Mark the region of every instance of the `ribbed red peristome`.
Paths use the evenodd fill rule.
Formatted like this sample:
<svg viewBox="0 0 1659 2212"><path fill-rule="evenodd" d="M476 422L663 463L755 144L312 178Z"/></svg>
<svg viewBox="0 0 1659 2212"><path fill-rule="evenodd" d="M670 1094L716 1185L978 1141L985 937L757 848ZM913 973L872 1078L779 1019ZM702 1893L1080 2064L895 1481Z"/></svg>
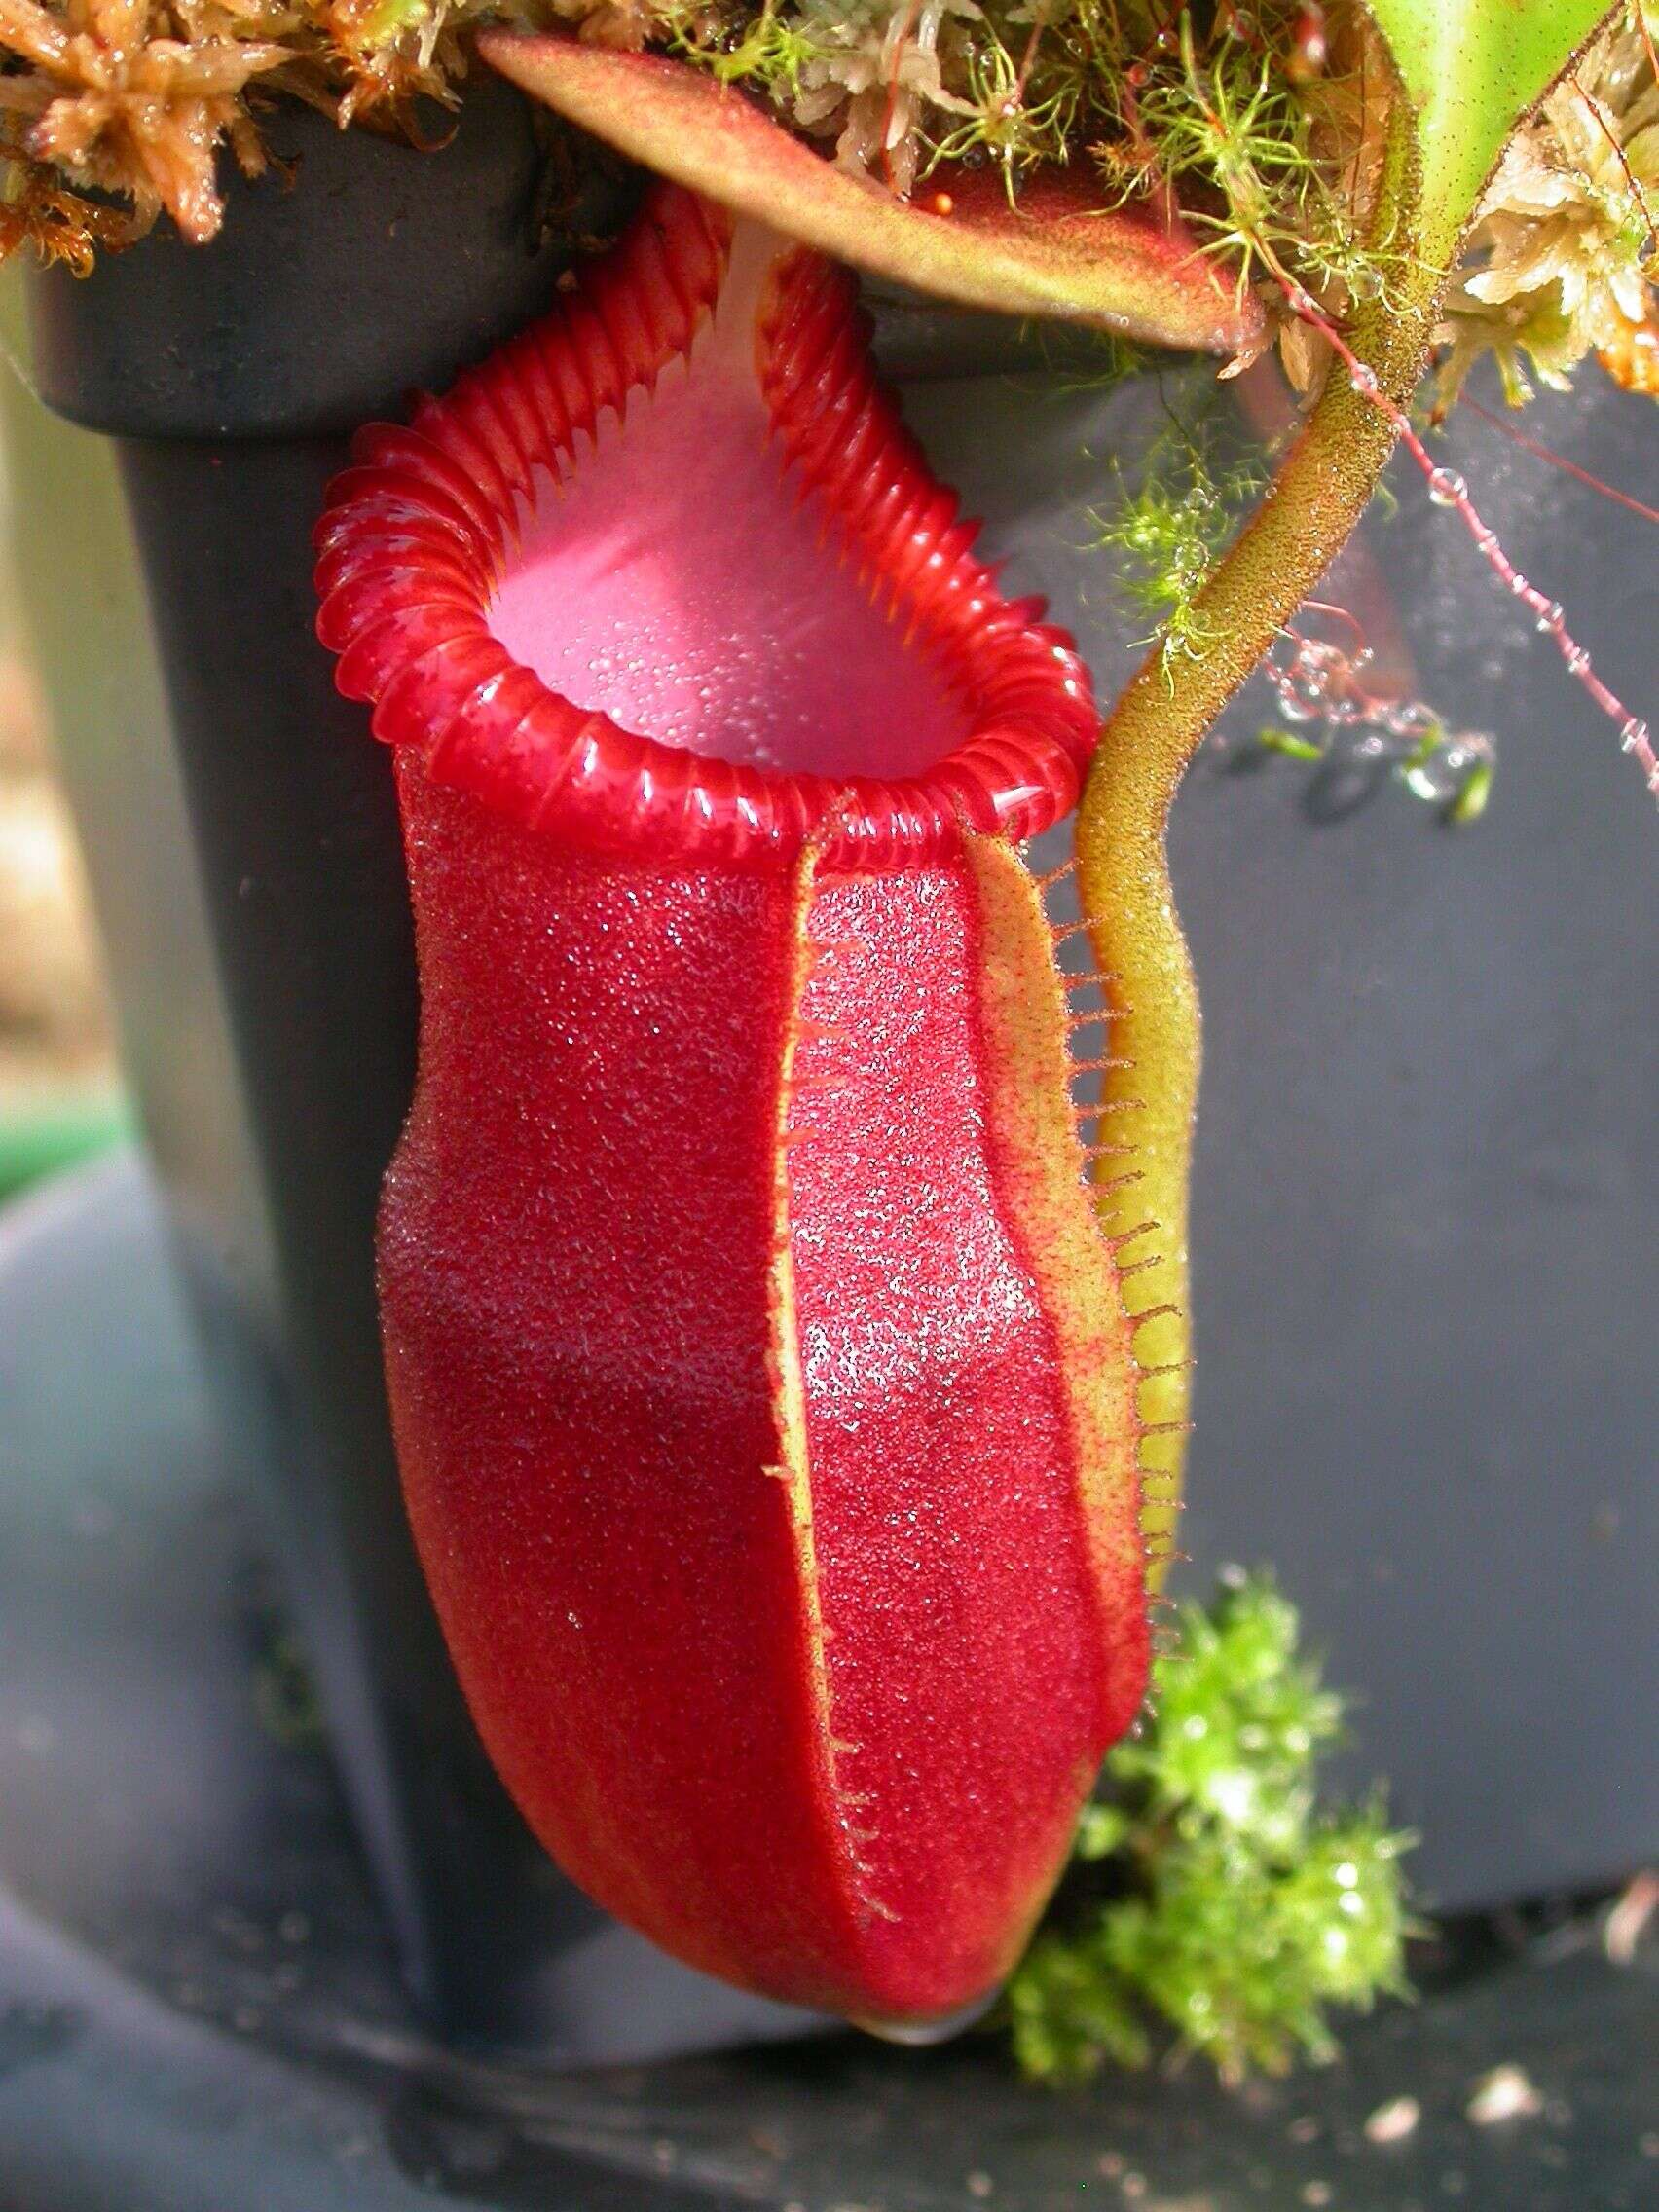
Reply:
<svg viewBox="0 0 1659 2212"><path fill-rule="evenodd" d="M811 838L821 866L889 867L936 856L959 828L1029 838L1069 810L1097 721L1088 677L1067 634L1044 622L1040 600L1006 601L973 550L977 525L960 520L955 496L938 485L871 366L853 277L804 249L781 262L759 320L756 368L791 489L812 498L969 710L969 734L949 756L918 777L828 779L694 756L571 702L515 660L490 628L490 604L540 469L557 472L608 410L619 416L690 343L718 296L730 245L729 218L682 189L657 184L618 247L587 269L551 313L437 399L423 400L407 427L373 424L357 436L352 465L335 481L317 535L318 637L339 655L339 688L372 704L375 734L415 753L430 779L467 792L519 821L604 850L787 864Z"/></svg>

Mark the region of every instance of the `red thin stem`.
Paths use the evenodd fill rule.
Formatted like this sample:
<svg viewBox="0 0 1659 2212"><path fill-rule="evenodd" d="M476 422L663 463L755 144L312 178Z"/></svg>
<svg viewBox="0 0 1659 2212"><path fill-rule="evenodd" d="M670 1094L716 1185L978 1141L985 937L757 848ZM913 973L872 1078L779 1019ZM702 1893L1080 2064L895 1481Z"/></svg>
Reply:
<svg viewBox="0 0 1659 2212"><path fill-rule="evenodd" d="M1306 610L1323 614L1346 625L1357 648L1363 648L1367 642L1363 626L1351 610L1335 603L1309 598L1302 604Z"/></svg>
<svg viewBox="0 0 1659 2212"><path fill-rule="evenodd" d="M1581 99L1590 110L1603 134L1611 148L1625 177L1628 188L1641 211L1651 240L1655 228L1653 216L1644 193L1631 166L1624 146L1606 119L1599 102L1587 92L1575 72L1569 74L1569 81ZM1640 5L1636 13L1641 14Z"/></svg>
<svg viewBox="0 0 1659 2212"><path fill-rule="evenodd" d="M1648 60L1656 79L1659 80L1659 53L1656 53L1653 37L1647 25L1643 7L1639 4L1632 11L1636 25L1645 49Z"/></svg>
<svg viewBox="0 0 1659 2212"><path fill-rule="evenodd" d="M1464 392L1459 403L1524 450L1571 476L1599 494L1616 502L1649 522L1659 523L1659 511L1621 490L1608 484L1565 457L1528 436Z"/></svg>
<svg viewBox="0 0 1659 2212"><path fill-rule="evenodd" d="M903 47L911 33L922 7L922 0L909 0L895 47L893 73L889 82L888 94L884 112L880 152L885 183L890 191L898 191L891 156L892 129L901 90L901 74Z"/></svg>
<svg viewBox="0 0 1659 2212"><path fill-rule="evenodd" d="M1345 366L1356 390L1387 419L1426 481L1432 499L1456 511L1487 565L1517 600L1533 613L1539 631L1552 639L1567 669L1601 712L1619 725L1621 747L1636 758L1651 794L1659 799L1659 761L1646 721L1636 714L1596 675L1589 652L1567 632L1561 604L1548 599L1509 560L1495 535L1473 504L1461 475L1436 462L1403 408L1382 389L1376 372L1362 362L1305 288L1280 278L1291 313L1324 337Z"/></svg>
<svg viewBox="0 0 1659 2212"><path fill-rule="evenodd" d="M1015 104L1020 106L1023 102L1042 36L1047 26L1047 14L1041 7L1035 15L1017 74L1013 95Z"/></svg>

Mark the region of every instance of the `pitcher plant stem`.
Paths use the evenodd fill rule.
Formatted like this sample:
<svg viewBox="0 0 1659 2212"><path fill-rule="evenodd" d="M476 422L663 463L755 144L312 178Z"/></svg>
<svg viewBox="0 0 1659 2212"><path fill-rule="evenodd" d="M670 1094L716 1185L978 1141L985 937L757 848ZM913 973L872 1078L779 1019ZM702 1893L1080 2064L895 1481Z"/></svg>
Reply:
<svg viewBox="0 0 1659 2212"><path fill-rule="evenodd" d="M1148 1217L1157 1225L1135 1250L1149 1261L1124 1285L1142 1374L1144 1530L1155 1576L1166 1566L1174 1541L1192 1377L1188 1237L1189 1182L1200 1064L1200 1014L1192 961L1177 916L1166 853L1167 815L1184 773L1203 736L1346 543L1366 509L1398 436L1396 416L1377 402L1384 394L1399 409L1408 403L1427 361L1446 268L1411 255L1387 304L1361 302L1346 334L1355 356L1375 373L1377 389L1359 388L1334 354L1322 391L1259 507L1194 603L1197 643L1187 653L1152 649L1106 719L1082 798L1076 836L1078 887L1111 1017L1112 1059L1101 1080L1123 1152L1093 1165L1098 1217L1108 1237ZM1382 178L1370 221L1371 242L1396 252L1417 240L1417 166L1409 107L1395 101ZM1120 1182L1126 1163L1139 1172L1130 1184Z"/></svg>

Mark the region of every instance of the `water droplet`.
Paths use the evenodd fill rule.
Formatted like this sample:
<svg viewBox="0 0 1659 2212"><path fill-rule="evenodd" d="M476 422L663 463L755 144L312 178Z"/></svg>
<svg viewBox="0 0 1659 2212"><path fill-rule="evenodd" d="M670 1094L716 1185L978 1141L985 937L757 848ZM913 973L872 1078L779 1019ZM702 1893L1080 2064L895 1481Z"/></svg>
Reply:
<svg viewBox="0 0 1659 2212"><path fill-rule="evenodd" d="M1452 765L1450 752L1445 749L1437 749L1433 754L1401 769L1402 780L1415 796L1428 804L1440 804L1455 795L1460 779Z"/></svg>
<svg viewBox="0 0 1659 2212"><path fill-rule="evenodd" d="M1569 673L1576 677L1581 677L1587 673L1591 666L1591 657L1588 651L1580 645L1573 645L1565 655L1565 663Z"/></svg>
<svg viewBox="0 0 1659 2212"><path fill-rule="evenodd" d="M1537 608L1535 616L1535 626L1539 633L1548 634L1561 630L1565 620L1565 610L1559 602L1546 602Z"/></svg>
<svg viewBox="0 0 1659 2212"><path fill-rule="evenodd" d="M1641 718L1631 717L1623 724L1620 733L1621 749L1628 754L1634 752L1646 743L1648 738L1647 724Z"/></svg>
<svg viewBox="0 0 1659 2212"><path fill-rule="evenodd" d="M1379 380L1375 371L1365 362L1356 362L1350 369L1350 381L1355 391L1366 397L1376 397L1380 388Z"/></svg>
<svg viewBox="0 0 1659 2212"><path fill-rule="evenodd" d="M1464 731L1451 737L1444 743L1413 759L1401 769L1402 779L1413 794L1427 803L1446 807L1449 819L1460 825L1474 821L1484 809L1490 793L1496 749L1489 732Z"/></svg>
<svg viewBox="0 0 1659 2212"><path fill-rule="evenodd" d="M1439 718L1425 702L1410 701L1388 708L1382 718L1386 727L1400 738L1425 737L1439 729Z"/></svg>
<svg viewBox="0 0 1659 2212"><path fill-rule="evenodd" d="M1427 481L1428 498L1436 504L1450 507L1458 505L1467 496L1466 480L1457 471L1443 466L1432 469Z"/></svg>
<svg viewBox="0 0 1659 2212"><path fill-rule="evenodd" d="M1489 762L1495 759L1495 741L1490 733L1482 731L1465 731L1454 736L1449 745L1449 756L1457 766L1467 766L1477 762Z"/></svg>

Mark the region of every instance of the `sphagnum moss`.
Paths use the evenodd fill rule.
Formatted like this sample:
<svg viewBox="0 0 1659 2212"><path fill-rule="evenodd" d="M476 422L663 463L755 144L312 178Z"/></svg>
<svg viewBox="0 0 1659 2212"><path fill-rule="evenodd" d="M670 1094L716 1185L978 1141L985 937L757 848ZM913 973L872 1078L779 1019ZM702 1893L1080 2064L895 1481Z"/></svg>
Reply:
<svg viewBox="0 0 1659 2212"><path fill-rule="evenodd" d="M1377 174L1389 74L1358 5L1309 11L1290 0L1249 8L1167 6L1157 0L0 0L0 166L7 173L0 251L22 240L84 271L96 247L123 243L166 211L191 238L212 237L223 216L213 166L221 139L245 170L262 167L257 103L276 92L430 142L416 106L460 99L475 27L568 23L598 44L664 51L752 92L832 159L902 194L920 189L939 161L993 164L1015 196L1026 172L1053 161L1091 164L1108 197L1164 196L1178 203L1204 245L1260 291L1294 381L1307 383L1318 354L1279 295L1293 279L1334 312L1407 280L1408 245L1367 230L1363 206ZM1515 398L1526 395L1519 355L1556 384L1594 349L1626 382L1652 382L1655 89L1651 7L1636 0L1528 125L1493 183L1448 306L1443 399L1484 352L1497 353Z"/></svg>
<svg viewBox="0 0 1659 2212"><path fill-rule="evenodd" d="M1381 1995L1404 1993L1404 1939L1412 1930L1399 1860L1412 1839L1388 1825L1380 1797L1355 1810L1319 1807L1317 1762L1340 1737L1345 1700L1322 1685L1318 1667L1300 1652L1297 1612L1267 1578L1236 1578L1212 1606L1183 1605L1179 1650L1157 1663L1152 1715L1108 1757L1101 1792L1080 1824L1073 1889L1017 1972L1008 1996L1014 2053L1026 2074L1054 2083L1085 2078L1106 2061L1141 2066L1162 2041L1206 2058L1231 2082L1253 2070L1283 2071L1299 2053L1319 2061L1335 2053L1328 2009L1368 2007Z"/></svg>

